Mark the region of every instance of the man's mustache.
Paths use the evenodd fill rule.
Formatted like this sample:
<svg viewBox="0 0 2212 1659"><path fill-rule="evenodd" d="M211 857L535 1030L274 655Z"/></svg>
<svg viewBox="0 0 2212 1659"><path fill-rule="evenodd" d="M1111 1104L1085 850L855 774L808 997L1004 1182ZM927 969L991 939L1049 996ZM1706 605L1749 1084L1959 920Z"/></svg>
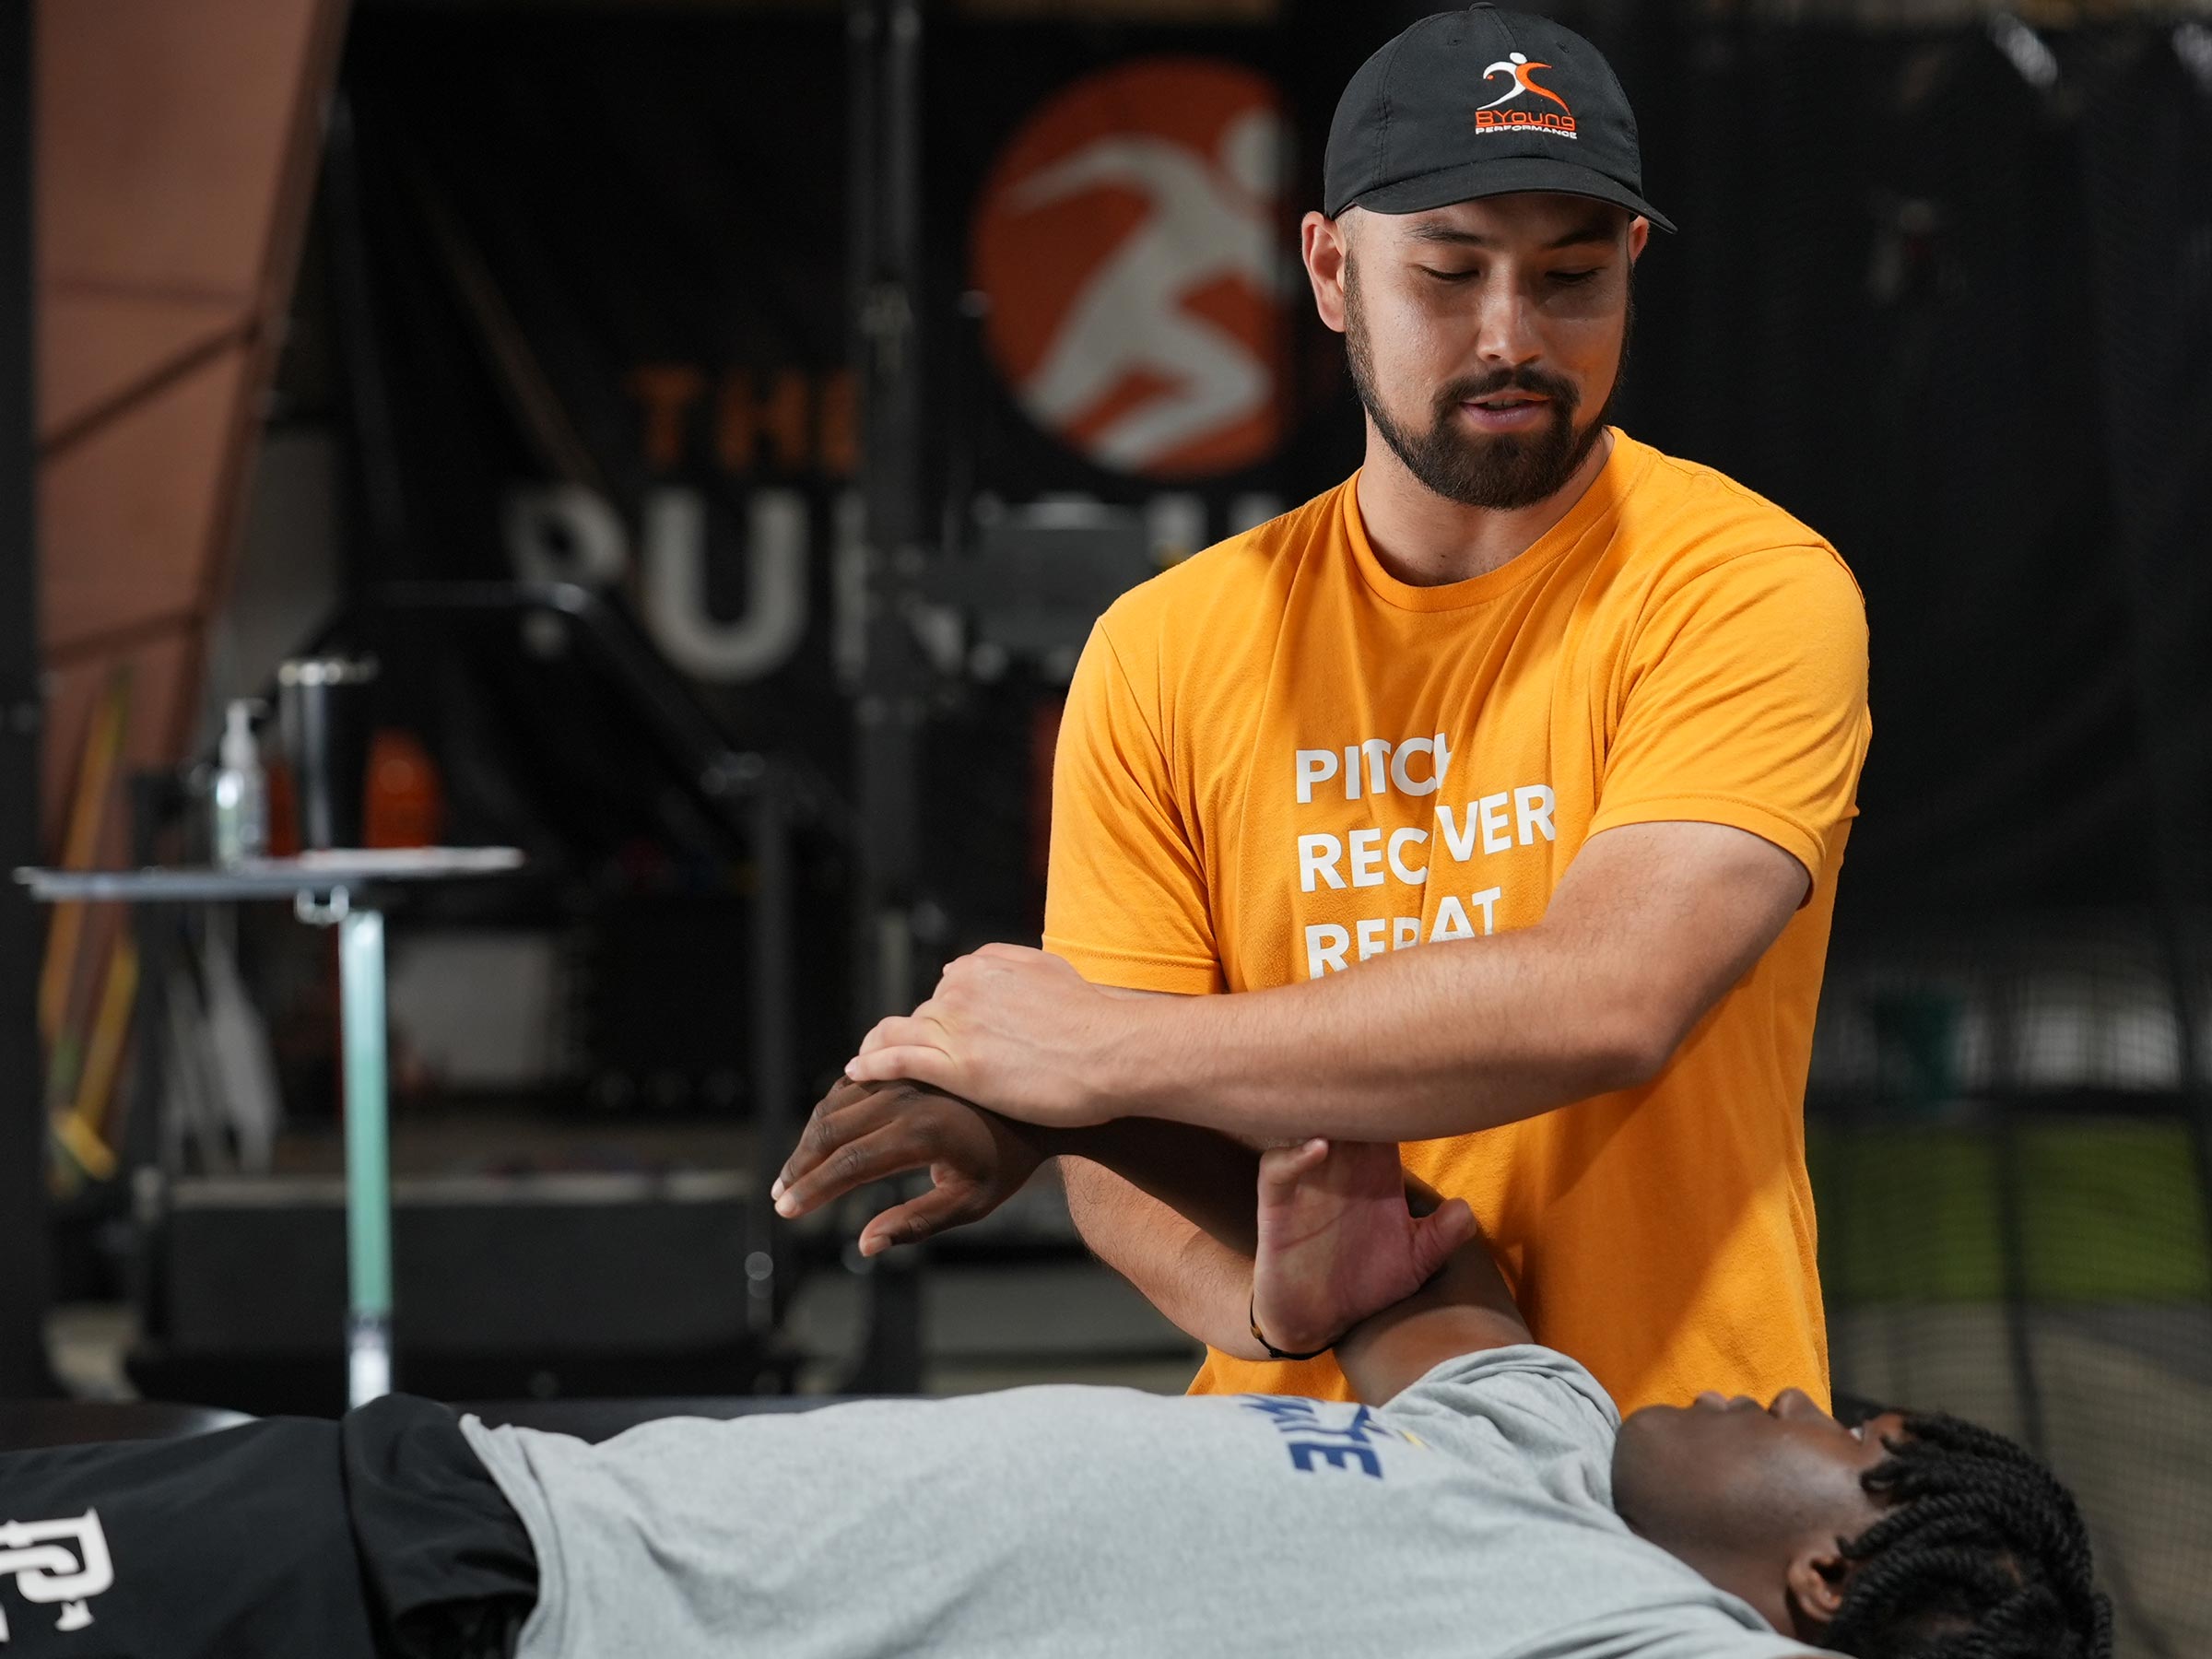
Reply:
<svg viewBox="0 0 2212 1659"><path fill-rule="evenodd" d="M1572 383L1540 370L1524 368L1517 370L1500 370L1486 376L1469 377L1450 382L1439 393L1436 402L1440 415L1446 414L1460 404L1497 394L1509 390L1520 390L1552 400L1571 417L1580 401Z"/></svg>

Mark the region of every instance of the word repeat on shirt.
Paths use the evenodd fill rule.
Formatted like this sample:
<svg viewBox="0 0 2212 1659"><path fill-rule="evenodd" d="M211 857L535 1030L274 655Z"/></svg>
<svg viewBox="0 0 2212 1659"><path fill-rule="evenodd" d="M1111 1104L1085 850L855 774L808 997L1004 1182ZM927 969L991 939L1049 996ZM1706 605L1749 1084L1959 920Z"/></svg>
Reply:
<svg viewBox="0 0 2212 1659"><path fill-rule="evenodd" d="M1583 1359L1627 1410L1716 1388L1764 1397L1787 1385L1826 1397L1826 1354L1801 1104L1838 871L1869 735L1864 603L1836 552L1800 522L1722 476L1616 434L1613 455L1581 501L1537 543L1500 569L1453 585L1413 587L1390 576L1367 543L1353 480L1140 586L1101 618L1076 673L1059 742L1044 945L1096 982L1183 994L1270 987L1343 970L1382 952L1467 940L1533 924L1584 841L1623 824L1686 819L1735 826L1787 850L1812 876L1809 899L1752 971L1700 1022L1656 1082L1482 1134L1407 1147L1408 1168L1477 1209L1537 1339ZM1194 1387L1348 1397L1333 1360L1257 1366L1212 1353Z"/></svg>

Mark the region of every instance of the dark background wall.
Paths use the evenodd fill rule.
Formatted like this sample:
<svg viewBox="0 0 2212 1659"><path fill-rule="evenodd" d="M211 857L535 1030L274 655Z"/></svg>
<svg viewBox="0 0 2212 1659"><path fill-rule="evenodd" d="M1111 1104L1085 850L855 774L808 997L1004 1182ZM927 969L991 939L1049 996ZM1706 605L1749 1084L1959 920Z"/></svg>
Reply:
<svg viewBox="0 0 2212 1659"><path fill-rule="evenodd" d="M1622 423L1653 443L1717 466L1783 503L1839 544L1867 593L1877 735L1842 898L1847 930L1861 916L2137 903L2201 885L2189 869L2206 823L2208 598L2195 532L2211 504L2212 193L2205 190L2212 102L2163 28L2134 23L2048 35L2053 82L2036 86L1983 26L1882 32L1679 21L1669 8L1593 7L1583 20L1613 55L1641 116L1650 190L1684 228L1646 256ZM741 730L841 762L845 720L835 700L834 500L851 456L820 438L717 444L717 399L768 401L786 378L823 403L843 365L841 34L833 18L537 14L524 54L504 15L382 6L359 17L347 62L411 534L384 559L425 574L499 570L503 493L557 466L501 380L464 269L472 259L530 350L596 487L633 526L653 485L679 481L708 494L710 606L743 608L747 500L763 487L797 489L810 522L810 618L802 644L771 677L715 691ZM995 161L1029 117L1084 75L1164 54L1243 66L1279 86L1294 142L1285 209L1313 201L1328 110L1347 70L1413 8L1313 6L1265 27L1182 29L944 21L931 34L924 177L935 287L926 324L933 476L949 497L981 489L1018 502L1057 490L1139 503L1171 487L1202 498L1209 537L1229 529L1234 499L1259 491L1287 504L1329 485L1357 460L1357 428L1334 340L1288 293L1281 443L1254 465L1168 483L1095 465L1023 415L959 303L971 279L971 220ZM991 792L1024 788L987 691L950 713L981 722L978 759L936 769L975 777L968 815L1018 839L1028 819ZM955 907L1016 924L1032 897L955 881ZM641 377L655 374L681 425L653 440Z"/></svg>

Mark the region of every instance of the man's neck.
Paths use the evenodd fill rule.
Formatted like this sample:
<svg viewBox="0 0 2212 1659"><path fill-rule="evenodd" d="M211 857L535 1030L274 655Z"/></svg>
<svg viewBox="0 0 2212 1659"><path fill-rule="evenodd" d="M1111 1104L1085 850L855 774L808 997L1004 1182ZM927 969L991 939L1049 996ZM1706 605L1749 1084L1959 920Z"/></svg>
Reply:
<svg viewBox="0 0 2212 1659"><path fill-rule="evenodd" d="M1614 448L1615 433L1606 428L1567 483L1550 496L1524 509L1499 510L1467 507L1441 496L1416 478L1369 421L1365 459L1358 486L1358 503L1370 543L1379 561L1392 576L1412 586L1438 586L1470 579L1500 568L1533 545L1571 510L1601 473Z"/></svg>

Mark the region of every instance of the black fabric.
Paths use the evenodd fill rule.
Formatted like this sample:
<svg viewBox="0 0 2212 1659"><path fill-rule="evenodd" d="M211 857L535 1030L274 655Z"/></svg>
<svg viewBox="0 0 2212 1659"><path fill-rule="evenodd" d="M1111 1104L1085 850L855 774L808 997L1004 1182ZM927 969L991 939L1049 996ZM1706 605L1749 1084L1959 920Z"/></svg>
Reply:
<svg viewBox="0 0 2212 1659"><path fill-rule="evenodd" d="M123 1441L181 1439L236 1427L252 1420L248 1414L221 1408L153 1401L0 1400L0 1452Z"/></svg>
<svg viewBox="0 0 2212 1659"><path fill-rule="evenodd" d="M391 1652L406 1659L468 1659L506 1653L535 1601L538 1581L535 1554L523 1524L460 1431L456 1415L445 1406L396 1394L349 1413L341 1425L344 1477L361 1570Z"/></svg>
<svg viewBox="0 0 2212 1659"><path fill-rule="evenodd" d="M275 1418L193 1439L28 1451L0 1455L0 1611L8 1624L6 1659L258 1659L312 1653L319 1659L383 1659L374 1642L365 1585L353 1548L335 1422ZM64 1553L90 1574L82 1598L72 1604L30 1599L47 1593L40 1572L21 1566L27 1547ZM54 1539L53 1531L76 1518L90 1535ZM96 1571L103 1551L111 1574Z"/></svg>
<svg viewBox="0 0 2212 1659"><path fill-rule="evenodd" d="M1675 228L1636 192L1594 170L1555 158L1512 158L1461 164L1366 192L1356 205L1381 214L1411 214L1457 203L1517 193L1538 192L1576 195L1613 204L1647 218L1659 229L1672 231Z"/></svg>
<svg viewBox="0 0 2212 1659"><path fill-rule="evenodd" d="M1675 226L1642 200L1642 167L1635 116L1609 63L1589 40L1543 17L1480 5L1421 19L1376 52L1349 79L1332 120L1324 165L1324 210L1334 218L1355 204L1397 213L1499 191L1477 188L1455 197L1429 187L1441 175L1479 177L1488 166L1562 159L1614 182L1632 207L1668 231Z"/></svg>
<svg viewBox="0 0 2212 1659"><path fill-rule="evenodd" d="M536 1570L526 1535L442 1406L396 1396L336 1421L276 1418L184 1440L73 1446L0 1453L0 1609L9 1659L488 1659L506 1653L535 1597Z"/></svg>

